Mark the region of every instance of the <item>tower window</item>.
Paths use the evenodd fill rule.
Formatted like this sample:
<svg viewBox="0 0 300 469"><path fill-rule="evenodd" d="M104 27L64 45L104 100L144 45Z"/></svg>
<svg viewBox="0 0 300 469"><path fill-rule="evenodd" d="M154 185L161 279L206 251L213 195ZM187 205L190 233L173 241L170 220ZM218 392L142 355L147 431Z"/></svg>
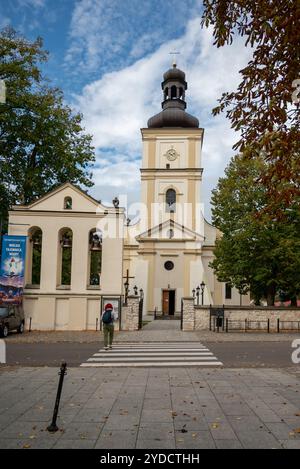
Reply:
<svg viewBox="0 0 300 469"><path fill-rule="evenodd" d="M70 197L65 197L64 202L64 209L71 210L72 208L72 198Z"/></svg>
<svg viewBox="0 0 300 469"><path fill-rule="evenodd" d="M167 86L164 91L164 96L165 100L168 99L169 89Z"/></svg>
<svg viewBox="0 0 300 469"><path fill-rule="evenodd" d="M166 193L166 212L170 213L174 213L176 209L176 193L174 189L168 189Z"/></svg>
<svg viewBox="0 0 300 469"><path fill-rule="evenodd" d="M176 99L177 97L177 89L175 85L174 84L171 88L171 99Z"/></svg>

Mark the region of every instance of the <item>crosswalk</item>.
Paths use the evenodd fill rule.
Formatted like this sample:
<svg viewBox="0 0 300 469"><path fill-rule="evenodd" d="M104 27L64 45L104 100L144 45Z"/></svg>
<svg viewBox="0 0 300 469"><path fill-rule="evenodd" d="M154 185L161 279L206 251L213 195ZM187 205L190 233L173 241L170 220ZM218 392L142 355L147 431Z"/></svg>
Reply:
<svg viewBox="0 0 300 469"><path fill-rule="evenodd" d="M209 349L200 343L196 342L186 342L148 343L119 342L114 344L112 350L105 351L104 349L101 349L85 362L80 365L82 367L153 367L196 366L221 366L224 364L217 359Z"/></svg>

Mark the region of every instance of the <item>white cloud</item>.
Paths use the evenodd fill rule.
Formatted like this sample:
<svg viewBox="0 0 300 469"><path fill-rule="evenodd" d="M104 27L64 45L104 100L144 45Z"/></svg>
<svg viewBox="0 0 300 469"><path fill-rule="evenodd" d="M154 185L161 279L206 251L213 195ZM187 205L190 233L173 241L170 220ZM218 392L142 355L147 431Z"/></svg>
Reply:
<svg viewBox="0 0 300 469"><path fill-rule="evenodd" d="M128 177L134 194L138 194L139 177L137 171L139 163L135 160L141 155L141 144L140 127L146 127L148 118L160 111L160 103L162 99L160 84L163 72L169 67L171 62L169 51L176 49L180 51L177 65L186 72L189 86L187 96L188 107L187 111L199 117L201 127L205 128L203 151L204 176L203 180L204 198L207 206L211 189L216 184L218 177L222 175L229 158L233 155L231 148L237 137L230 128L224 115L213 119L211 112L222 92L234 89L240 80L238 72L248 61L250 52L244 46L242 41L238 40L231 46L218 49L213 45L211 30L201 30L199 17L189 22L185 34L178 39L166 42L152 54L139 60L122 70L104 74L101 79L91 83L83 89L81 95L74 97L77 107L83 112L86 130L94 135L94 145L100 150L110 148L110 154L118 154L119 163L106 154L101 156L101 169L96 171L96 186L93 192L98 191L100 196L109 179L109 184L125 194L128 189ZM111 162L105 166L102 160L102 156Z"/></svg>

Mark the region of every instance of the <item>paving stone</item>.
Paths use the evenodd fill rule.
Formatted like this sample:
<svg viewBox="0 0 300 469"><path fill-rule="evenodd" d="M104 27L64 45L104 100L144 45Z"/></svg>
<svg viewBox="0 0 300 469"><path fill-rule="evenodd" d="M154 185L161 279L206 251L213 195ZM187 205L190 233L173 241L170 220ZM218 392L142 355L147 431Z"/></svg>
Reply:
<svg viewBox="0 0 300 469"><path fill-rule="evenodd" d="M82 439L59 439L61 440L57 441L53 447L55 449L93 449L96 443L96 440Z"/></svg>
<svg viewBox="0 0 300 469"><path fill-rule="evenodd" d="M209 431L193 431L185 433L180 432L176 431L175 436L176 444L176 448L181 449L215 449L216 445Z"/></svg>
<svg viewBox="0 0 300 469"><path fill-rule="evenodd" d="M300 440L279 440L279 442L282 446L283 448L288 449L300 449Z"/></svg>
<svg viewBox="0 0 300 469"><path fill-rule="evenodd" d="M148 410L157 410L162 409L171 410L172 405L171 404L171 399L169 398L162 399L158 398L145 398L143 405L143 409Z"/></svg>
<svg viewBox="0 0 300 469"><path fill-rule="evenodd" d="M95 449L134 449L136 446L137 430L132 431L124 430L110 430L108 431L106 430L101 432L100 436L96 443Z"/></svg>
<svg viewBox="0 0 300 469"><path fill-rule="evenodd" d="M215 442L218 449L241 449L243 448L241 443L240 443L238 439L232 439L234 440L227 439L223 440L221 439L216 439Z"/></svg>
<svg viewBox="0 0 300 469"><path fill-rule="evenodd" d="M288 440L290 436L290 433L293 433L293 429L285 423L283 422L279 422L281 423L266 423L266 426L277 439L282 440Z"/></svg>
<svg viewBox="0 0 300 469"><path fill-rule="evenodd" d="M214 439L215 440L221 439L222 440L229 439L227 440L232 440L237 439L237 435L236 434L229 423L226 421L219 420L219 421L210 422L209 424L209 428L211 432Z"/></svg>
<svg viewBox="0 0 300 469"><path fill-rule="evenodd" d="M136 449L174 449L174 440L159 440L155 439L151 440L146 440L138 439L136 445Z"/></svg>
<svg viewBox="0 0 300 469"><path fill-rule="evenodd" d="M66 426L62 434L61 439L65 439L70 440L70 439L79 440L83 439L84 440L96 440L99 436L103 426L103 424L98 422L97 423L85 422L72 422Z"/></svg>
<svg viewBox="0 0 300 469"><path fill-rule="evenodd" d="M161 423L166 422L171 422L173 421L172 416L172 412L166 409L162 409L156 410L150 409L152 410L143 409L141 417L141 423L151 422L155 423L157 422Z"/></svg>
<svg viewBox="0 0 300 469"><path fill-rule="evenodd" d="M160 440L169 439L174 440L174 428L173 424L167 423L160 423L155 425L149 424L141 424L139 428L138 437L139 439L146 440L156 440L156 441Z"/></svg>
<svg viewBox="0 0 300 469"><path fill-rule="evenodd" d="M138 416L122 415L124 416L116 415L112 415L114 416L109 416L109 417L106 421L104 428L106 430L134 430L138 428L139 424L139 420L140 420Z"/></svg>

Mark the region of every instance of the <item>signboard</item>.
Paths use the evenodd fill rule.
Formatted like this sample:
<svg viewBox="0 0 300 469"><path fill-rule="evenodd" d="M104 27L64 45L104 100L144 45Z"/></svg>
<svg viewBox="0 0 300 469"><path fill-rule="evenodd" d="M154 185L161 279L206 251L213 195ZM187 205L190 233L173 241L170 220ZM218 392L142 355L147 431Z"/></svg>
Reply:
<svg viewBox="0 0 300 469"><path fill-rule="evenodd" d="M21 304L23 297L24 280L25 270L26 240L27 236L14 236L4 235L2 242L2 252L0 270L0 303L9 304Z"/></svg>

